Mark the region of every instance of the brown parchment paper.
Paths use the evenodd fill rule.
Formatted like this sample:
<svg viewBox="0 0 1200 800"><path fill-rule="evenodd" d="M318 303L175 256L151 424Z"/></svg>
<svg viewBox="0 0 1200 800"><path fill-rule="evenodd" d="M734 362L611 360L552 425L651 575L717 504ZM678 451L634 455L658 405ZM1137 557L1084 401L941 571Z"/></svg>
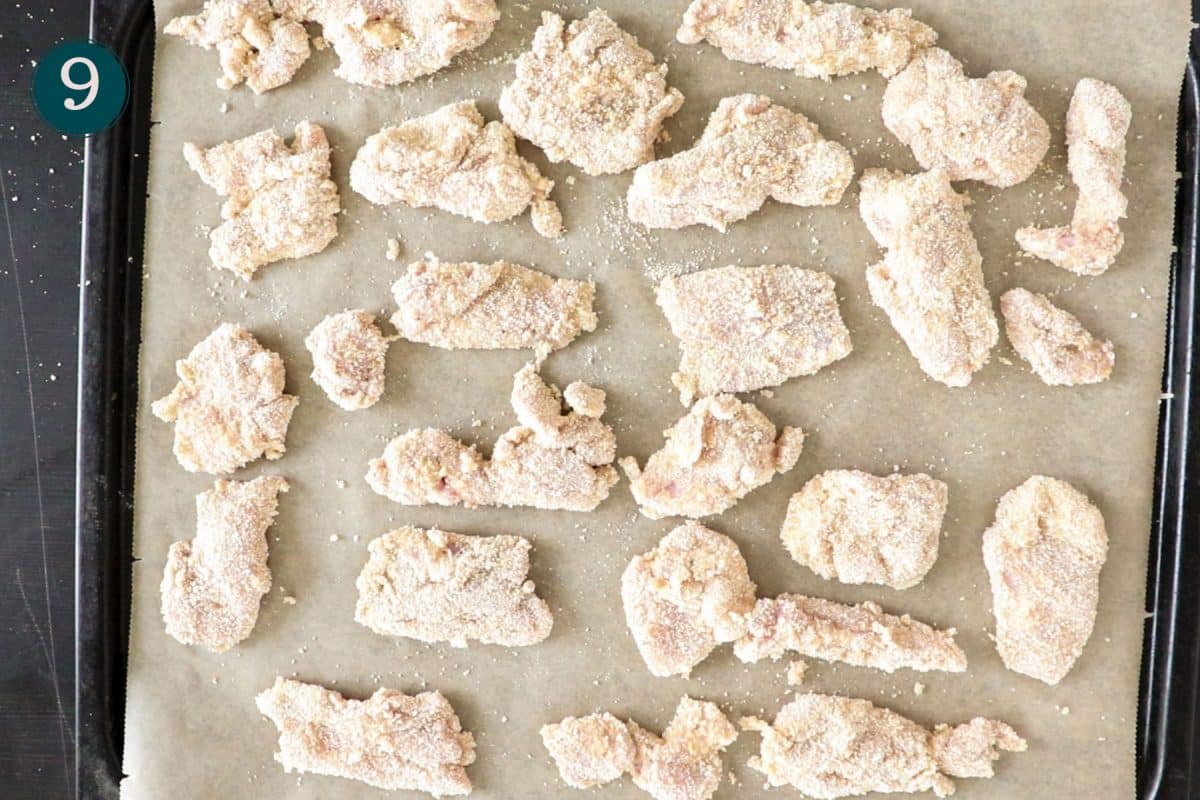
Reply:
<svg viewBox="0 0 1200 800"><path fill-rule="evenodd" d="M527 216L489 227L436 211L374 207L349 189L347 171L357 147L378 128L470 96L494 119L497 98L546 7L580 17L594 4L501 1L503 17L489 43L431 78L383 91L352 86L332 76L333 52L316 52L291 85L261 96L216 88L217 56L161 35L157 47L139 404L134 590L125 750L124 798L375 798L385 794L350 780L285 774L272 759L277 734L252 701L278 675L296 676L363 697L382 684L404 690L441 689L478 741L478 761L469 770L478 798L569 797L537 735L544 722L603 709L661 731L683 693L717 701L734 718L747 712L772 717L790 696L785 661L743 665L723 646L687 679L651 677L625 628L618 579L630 557L649 548L676 523L640 518L623 480L595 513L405 508L374 494L362 478L389 438L415 426L441 426L486 448L515 420L508 403L511 377L529 355L516 352L450 352L399 341L390 349L386 396L369 411L338 410L312 382L303 337L327 313L356 306L391 313L390 285L408 263L428 252L448 261L510 259L561 276L596 280L600 327L546 360L543 374L560 385L581 378L606 389L621 452L643 459L661 445L661 431L684 412L669 381L679 351L653 299L653 279L668 270L789 262L833 273L855 348L850 358L753 400L778 424L798 424L812 434L798 465L708 524L738 541L762 594L805 592L847 601L876 600L887 609L957 629L971 667L962 675L881 672L813 662L801 689L863 696L929 725L991 714L1012 723L1029 741L1029 752L1003 756L995 781L959 780L961 798L1128 798L1134 794L1134 734L1145 568L1172 222L1175 118L1189 23L1183 1L918 0L911 5L975 76L1010 67L1029 78L1028 97L1054 127L1054 148L1033 180L1004 192L966 182L992 297L1018 284L1050 295L1117 346L1113 380L1099 386L1067 389L1042 386L1003 341L968 389L950 389L926 379L866 291L864 268L881 256L857 215L857 186L835 208L803 209L773 204L723 235L703 228L650 233L625 221L623 199L631 174L593 179L520 145L555 181L568 232L560 242L536 236ZM301 396L281 461L254 464L236 477L278 472L292 482L270 536L274 585L251 638L223 656L185 647L166 637L159 614L159 583L169 543L194 535L194 498L213 478L185 473L171 455L172 427L153 419L148 406L176 383L172 365L221 321L241 321L287 362L289 392ZM979 542L1000 495L1036 472L1064 478L1088 493L1104 512L1111 540L1095 633L1073 672L1056 688L1004 670L988 636L994 624ZM535 542L532 576L556 613L553 634L538 646L512 650L475 644L464 650L380 637L354 622L355 585L370 539L404 523L472 534L520 533ZM321 255L265 267L249 285L208 265L206 227L218 224L221 199L186 168L180 148L188 140L208 145L273 126L286 136L302 118L319 122L329 132L343 205L338 239ZM777 537L788 497L815 473L832 468L896 469L928 471L952 487L940 559L922 585L903 592L825 582L790 560ZM670 67L669 81L687 96L660 156L691 146L720 97L753 90L803 112L854 152L856 167L917 165L879 122L883 80L875 73L823 82L724 59L713 47L679 45L673 38L687 0L599 3ZM1114 82L1134 105L1125 188L1131 201L1124 252L1107 275L1086 279L1019 256L1012 233L1024 224L1067 221L1075 196L1065 172L1063 123L1071 88L1085 75ZM745 766L760 737L744 733L724 756L730 774L718 797L766 797L762 777ZM157 0L158 24L199 7L199 0ZM625 778L593 794L607 798L644 796ZM400 262L384 259L389 236L404 242Z"/></svg>

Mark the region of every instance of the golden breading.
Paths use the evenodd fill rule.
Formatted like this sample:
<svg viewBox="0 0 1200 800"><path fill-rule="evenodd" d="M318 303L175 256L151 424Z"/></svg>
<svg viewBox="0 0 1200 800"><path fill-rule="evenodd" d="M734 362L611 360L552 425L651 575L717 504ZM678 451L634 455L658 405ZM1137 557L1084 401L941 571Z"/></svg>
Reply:
<svg viewBox="0 0 1200 800"><path fill-rule="evenodd" d="M385 358L389 341L374 323L374 315L362 310L352 310L329 315L311 331L305 341L306 347L312 355L314 367L311 377L324 391L331 401L346 410L358 410L370 407L378 401L384 389Z"/></svg>
<svg viewBox="0 0 1200 800"><path fill-rule="evenodd" d="M1116 362L1112 342L1099 340L1086 330L1076 317L1051 303L1045 296L1017 287L1002 295L1000 303L1007 336L1017 352L1045 384L1068 386L1098 383L1109 378Z"/></svg>

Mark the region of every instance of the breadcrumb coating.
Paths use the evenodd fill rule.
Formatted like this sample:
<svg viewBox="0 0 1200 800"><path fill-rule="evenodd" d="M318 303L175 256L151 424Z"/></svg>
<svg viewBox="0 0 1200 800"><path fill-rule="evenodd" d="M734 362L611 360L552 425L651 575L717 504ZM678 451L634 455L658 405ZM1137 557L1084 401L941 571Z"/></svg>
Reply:
<svg viewBox="0 0 1200 800"><path fill-rule="evenodd" d="M614 781L633 769L635 754L634 743L627 724L606 711L582 717L568 717L559 722L542 726L540 733L544 745L553 759L564 782L574 788L590 788Z"/></svg>
<svg viewBox="0 0 1200 800"><path fill-rule="evenodd" d="M1000 304L1007 335L1014 348L1045 384L1068 386L1099 383L1109 378L1115 363L1113 342L1099 340L1086 330L1076 317L1051 303L1045 296L1017 287L1002 295Z"/></svg>
<svg viewBox="0 0 1200 800"><path fill-rule="evenodd" d="M375 324L375 316L363 310L352 310L329 315L311 331L305 341L306 347L312 355L314 366L311 376L333 402L345 410L360 410L374 405L383 394L385 377L385 358L389 341Z"/></svg>

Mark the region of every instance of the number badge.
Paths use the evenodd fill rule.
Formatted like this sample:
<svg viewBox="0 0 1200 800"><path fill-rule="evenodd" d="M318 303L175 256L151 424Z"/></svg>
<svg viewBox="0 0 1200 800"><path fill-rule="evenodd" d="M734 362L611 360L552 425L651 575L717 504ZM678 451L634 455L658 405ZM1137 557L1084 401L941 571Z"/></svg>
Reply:
<svg viewBox="0 0 1200 800"><path fill-rule="evenodd" d="M129 90L126 70L111 50L94 42L81 40L63 43L48 51L37 66L33 78L33 93L35 105L45 120L60 132L73 135L88 135L106 129L120 116L127 102Z"/></svg>

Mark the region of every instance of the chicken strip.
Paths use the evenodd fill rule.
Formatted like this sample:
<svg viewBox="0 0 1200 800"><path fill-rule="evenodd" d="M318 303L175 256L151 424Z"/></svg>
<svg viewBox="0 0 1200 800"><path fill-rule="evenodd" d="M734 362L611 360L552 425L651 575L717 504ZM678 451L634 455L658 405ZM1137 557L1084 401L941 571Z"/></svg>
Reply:
<svg viewBox="0 0 1200 800"><path fill-rule="evenodd" d="M932 790L938 797L947 797L956 791L952 778L992 777L999 751L1024 752L1028 744L1006 723L979 717L959 726L938 725L932 732L891 710L876 707L868 700L802 693L781 709L772 724L750 716L739 721L744 730L758 731L763 737L759 756L749 760L748 765L766 775L769 786L791 785L806 796L823 800L873 793L912 793Z"/></svg>
<svg viewBox="0 0 1200 800"><path fill-rule="evenodd" d="M750 580L746 564L734 540L690 520L671 531L650 551L633 558L623 574L621 592L627 623L650 672L657 676L686 675L719 644L738 640L747 632L747 618L755 607L755 584Z"/></svg>
<svg viewBox="0 0 1200 800"><path fill-rule="evenodd" d="M743 94L722 99L710 118L699 142L691 149L637 168L627 196L629 218L650 228L677 229L700 223L724 232L728 224L747 218L769 199L797 206L837 205L853 177L854 167L848 150L840 144L823 138L814 123L761 95Z"/></svg>
<svg viewBox="0 0 1200 800"><path fill-rule="evenodd" d="M278 728L280 750L274 757L286 770L348 778L382 789L421 791L437 797L467 795L473 788L464 768L475 761L475 742L471 733L463 730L454 709L438 690L411 695L381 687L367 700L348 699L335 691L313 684L277 677L273 686L256 696L257 708Z"/></svg>
<svg viewBox="0 0 1200 800"><path fill-rule="evenodd" d="M856 605L846 605L823 599L783 593L776 598L760 598L748 621L748 633L735 644L735 653L743 662L755 662L764 658L778 659L790 651L802 656L892 672L904 668L919 671L964 672L967 664L965 655L954 641L955 629L940 630L909 617L888 614L871 601Z"/></svg>
<svg viewBox="0 0 1200 800"><path fill-rule="evenodd" d="M993 525L983 534L983 554L992 589L997 649L1007 668L1054 685L1063 680L1078 659L1093 630L1099 599L1099 576L1107 555L1108 539L1103 516L1087 497L1065 481L1036 475L1001 497Z"/></svg>
<svg viewBox="0 0 1200 800"><path fill-rule="evenodd" d="M1029 364L1045 384L1068 386L1099 383L1109 378L1115 363L1113 344L1094 337L1075 316L1051 303L1045 296L1017 287L1002 295L1000 303L1008 338L1019 355Z"/></svg>
<svg viewBox="0 0 1200 800"><path fill-rule="evenodd" d="M776 435L776 426L754 405L740 401L731 395L723 394L698 400L686 415L664 432L666 440L663 448L649 457L643 471L632 457L622 458L619 463L630 479L632 492L642 514L652 519L673 516L696 518L722 513L751 491L769 482L775 474L789 471L796 463L802 450L805 435L800 428L785 427Z"/></svg>
<svg viewBox="0 0 1200 800"><path fill-rule="evenodd" d="M596 330L597 317L593 310L594 286L591 282L559 279L523 266L504 261L489 263L421 261L410 264L405 275L394 284L393 292L398 308L391 321L404 339L449 349L533 349L539 360L572 342L582 332Z"/></svg>
<svg viewBox="0 0 1200 800"><path fill-rule="evenodd" d="M599 419L604 410L603 392L584 384L571 384L564 395L571 410L564 415L559 390L544 382L530 363L515 375L511 402L520 424L502 435L488 459L442 430L415 429L391 441L380 458L370 461L366 480L376 492L404 505L527 506L544 509L590 511L603 501L618 478L613 462L617 445L611 428Z"/></svg>
<svg viewBox="0 0 1200 800"><path fill-rule="evenodd" d="M671 381L679 388L681 401L688 406L696 396L750 391L779 385L793 377L810 375L851 353L850 335L841 317L833 278L826 273L789 266L771 265L751 268L734 266L705 270L663 280L656 289L657 299L682 350L680 368Z"/></svg>
<svg viewBox="0 0 1200 800"><path fill-rule="evenodd" d="M882 102L883 124L902 142L909 146L923 169L944 169L951 180L976 180L1002 188L1023 182L1033 173L1049 149L1050 135L1049 126L1025 98L1026 79L1012 71L996 71L981 79L966 78L961 63L943 49L929 48L916 55L908 66L888 83Z"/></svg>
<svg viewBox="0 0 1200 800"><path fill-rule="evenodd" d="M321 25L324 39L332 46L340 61L334 73L348 82L375 87L395 86L434 73L448 66L457 55L477 48L489 39L500 16L495 0L271 0L280 14L301 22L315 22Z"/></svg>
<svg viewBox="0 0 1200 800"><path fill-rule="evenodd" d="M677 112L685 99L679 91L666 85L667 66L655 64L653 54L639 46L636 38L622 30L602 9L596 9L567 26L558 14L542 12L542 24L534 35L531 49L516 61L516 79L502 90L499 105L505 122L516 134L543 149L551 162L569 161L590 175L624 172L654 158L654 145L665 119Z"/></svg>
<svg viewBox="0 0 1200 800"><path fill-rule="evenodd" d="M358 410L370 407L378 401L384 389L385 358L389 341L374 323L374 315L362 310L353 310L329 315L311 331L305 341L306 347L313 356L314 367L311 377L324 391L329 399L345 410Z"/></svg>
<svg viewBox="0 0 1200 800"><path fill-rule="evenodd" d="M934 379L954 388L969 385L973 374L985 365L999 336L999 328L983 278L981 256L968 222L967 199L953 190L945 172L939 170L911 175L879 169L866 170L861 180L860 213L872 235L886 251L884 260L867 268L867 283L873 302L883 309L924 372Z"/></svg>
<svg viewBox="0 0 1200 800"><path fill-rule="evenodd" d="M855 470L831 470L813 477L790 500L780 536L794 559L824 578L851 584L882 584L897 589L911 588L921 581L937 559L940 534L948 500L947 484L923 474L877 476Z"/></svg>
<svg viewBox="0 0 1200 800"><path fill-rule="evenodd" d="M558 206L548 197L554 183L541 175L536 166L518 155L512 131L501 121L485 122L472 100L450 104L431 113L382 130L368 138L354 158L350 171L351 188L376 205L399 203L416 208L435 207L485 224L510 219L530 208L533 226L539 234L552 238L561 235L562 219Z"/></svg>
<svg viewBox="0 0 1200 800"><path fill-rule="evenodd" d="M525 646L539 643L549 635L553 621L549 605L535 594L534 583L528 580L530 541L518 536L467 536L450 532L403 527L377 538L369 544L370 558L355 583L359 593L355 620L382 635L410 637L425 642L449 642L456 647L465 647L469 639L506 646Z"/></svg>
<svg viewBox="0 0 1200 800"><path fill-rule="evenodd" d="M557 766L561 778L569 786L582 789L602 785L618 779L633 769L635 755L634 744L628 725L609 713L605 712L581 717L568 717L560 722L542 726L540 733L543 743Z"/></svg>
<svg viewBox="0 0 1200 800"><path fill-rule="evenodd" d="M270 460L279 459L285 451L286 432L299 398L284 393L285 369L281 358L275 353L262 347L252 335L239 325L225 323L193 348L186 359L175 362L179 381L169 394L153 403L152 412L162 421L175 423L174 453L179 463L189 472L205 472L217 475L229 474L263 456Z"/></svg>
<svg viewBox="0 0 1200 800"><path fill-rule="evenodd" d="M1077 203L1070 226L1043 229L1028 227L1016 231L1016 240L1025 252L1081 275L1097 275L1106 271L1114 262L1124 243L1118 221L1126 216L1127 200L1121 190L1126 157L1126 138L1132 119L1131 105L1114 86L1094 79L1083 79L1077 84L1068 110L1066 126L1069 171L1078 191Z"/></svg>
<svg viewBox="0 0 1200 800"><path fill-rule="evenodd" d="M161 586L161 611L168 634L183 644L202 646L214 652L225 652L249 636L255 626L262 597L271 589L266 532L277 514L277 495L288 490L287 480L277 476L264 476L246 482L217 480L212 489L196 496L196 535L192 540L175 542L169 547Z"/></svg>
<svg viewBox="0 0 1200 800"><path fill-rule="evenodd" d="M222 75L216 84L223 89L231 89L244 81L257 95L288 83L310 55L308 34L300 22L279 16L272 7L270 0L207 0L198 14L172 18L164 28L164 34L183 37L189 44L218 52Z"/></svg>
<svg viewBox="0 0 1200 800"><path fill-rule="evenodd" d="M182 151L189 166L219 194L228 196L221 209L222 223L211 231L209 256L213 266L231 271L248 282L260 267L280 260L300 258L322 252L337 235L336 216L341 212L337 186L330 178L330 147L322 127L306 121L297 125L291 147L273 130L268 129L234 141L205 148L186 142Z"/></svg>
<svg viewBox="0 0 1200 800"><path fill-rule="evenodd" d="M934 43L938 36L929 26L912 19L912 10L899 8L882 11L839 2L802 2L798 0L693 0L676 35L681 44L696 44L706 40L732 60L790 70L803 77L827 78L876 69L889 78L905 67L916 53Z"/></svg>

